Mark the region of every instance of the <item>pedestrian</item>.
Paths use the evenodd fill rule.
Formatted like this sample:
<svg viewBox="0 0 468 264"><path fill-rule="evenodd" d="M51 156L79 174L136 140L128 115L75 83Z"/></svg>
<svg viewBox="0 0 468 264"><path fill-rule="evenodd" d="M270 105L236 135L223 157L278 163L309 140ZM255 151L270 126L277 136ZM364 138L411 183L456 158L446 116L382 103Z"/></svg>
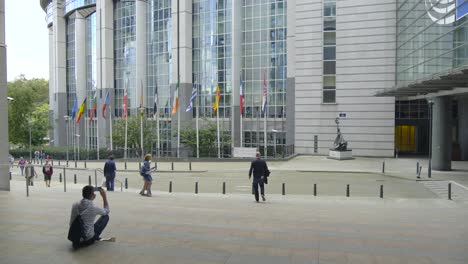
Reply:
<svg viewBox="0 0 468 264"><path fill-rule="evenodd" d="M38 165L39 161L39 156L40 154L38 150L37 149L34 153L34 163L37 163Z"/></svg>
<svg viewBox="0 0 468 264"><path fill-rule="evenodd" d="M262 160L260 152L256 152L256 159L251 162L251 164L249 172L249 180L251 177L253 171L253 176L254 176L252 184L252 187L254 191L255 197L256 202L259 202L259 196L258 187L260 187L261 194L263 202L264 201L266 201L264 189L264 185L266 177L270 174L269 173L268 167L266 161Z"/></svg>
<svg viewBox="0 0 468 264"><path fill-rule="evenodd" d="M32 160L29 160L27 166L25 166L25 177L30 186L33 186L33 179L35 175L37 178L37 174L35 170L34 166L31 161Z"/></svg>
<svg viewBox="0 0 468 264"><path fill-rule="evenodd" d="M10 169L12 169L14 165L14 158L10 153L9 156Z"/></svg>
<svg viewBox="0 0 468 264"><path fill-rule="evenodd" d="M41 161L41 165L42 165L45 159L46 155L45 150L43 149L41 149L40 157Z"/></svg>
<svg viewBox="0 0 468 264"><path fill-rule="evenodd" d="M105 163L104 168L104 174L106 181L106 187L107 191L114 191L114 182L116 174L116 165L114 159L112 155L110 155Z"/></svg>
<svg viewBox="0 0 468 264"><path fill-rule="evenodd" d="M150 154L146 154L144 158L144 162L140 169L140 174L143 178L144 182L143 188L140 193L140 195L145 196L151 197L152 196L151 189L152 182L153 180L151 174L151 163L152 155ZM146 195L145 193L146 190Z"/></svg>
<svg viewBox="0 0 468 264"><path fill-rule="evenodd" d="M18 162L18 167L20 168L21 172L21 176L24 176L24 169L26 164L26 160L23 159L23 157L20 157L20 160Z"/></svg>
<svg viewBox="0 0 468 264"><path fill-rule="evenodd" d="M107 225L109 221L109 213L110 211L106 193L101 187L95 187L88 185L83 187L82 194L83 199L73 204L71 211L69 236L68 237L71 241L71 234L74 230L72 230L75 221L78 216L80 216L82 221L82 226L81 226L83 233L78 232L78 240L72 239L72 248L77 249L84 246L88 246L92 244L96 241L110 241L115 242L115 238L103 239L100 236ZM93 201L96 197L96 193L98 190L103 200L103 208L100 208L94 205ZM100 215L100 217L95 223L96 216Z"/></svg>
<svg viewBox="0 0 468 264"><path fill-rule="evenodd" d="M53 167L53 161L50 155L47 155L46 158L46 162L49 162Z"/></svg>
<svg viewBox="0 0 468 264"><path fill-rule="evenodd" d="M44 175L44 179L45 181L46 187L50 187L51 177L53 173L53 168L50 162L46 161L45 165L43 167L42 171Z"/></svg>

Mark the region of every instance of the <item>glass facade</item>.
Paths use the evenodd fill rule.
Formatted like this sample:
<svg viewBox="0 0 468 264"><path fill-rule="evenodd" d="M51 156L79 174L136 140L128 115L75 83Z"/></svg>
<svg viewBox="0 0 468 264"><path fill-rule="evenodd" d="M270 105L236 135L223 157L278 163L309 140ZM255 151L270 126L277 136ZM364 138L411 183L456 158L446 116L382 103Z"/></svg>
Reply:
<svg viewBox="0 0 468 264"><path fill-rule="evenodd" d="M136 20L135 16L136 8L134 1L119 1L114 2L114 66L115 78L114 83L115 91L115 117L122 117L122 108L124 92L125 88L127 88L128 94L128 115L136 114L138 105L136 94Z"/></svg>
<svg viewBox="0 0 468 264"><path fill-rule="evenodd" d="M70 116L73 108L76 97L76 83L75 50L75 19L72 15L66 19L66 76L67 98L67 115ZM69 133L68 141L70 145L75 145L75 138L74 133ZM75 122L70 122L69 127L70 131L75 131ZM77 102L78 105L81 102Z"/></svg>
<svg viewBox="0 0 468 264"><path fill-rule="evenodd" d="M96 4L96 0L67 0L64 4L65 15L66 14L70 12L79 8L84 7L91 5L95 5Z"/></svg>
<svg viewBox="0 0 468 264"><path fill-rule="evenodd" d="M457 6L454 1L430 1L430 5L426 4L429 1L411 0L398 0L397 23L397 86L401 87L434 74L444 72L459 67L468 66L468 16L462 18L457 16L458 11L468 7L468 1L457 1ZM445 13L440 13L444 11L448 11Z"/></svg>
<svg viewBox="0 0 468 264"><path fill-rule="evenodd" d="M264 144L264 135L262 130L259 126L259 119L263 118L261 107L265 79L267 84L267 113L269 127L276 127L278 122L284 123L285 105L285 96L287 81L287 70L286 39L287 35L286 14L287 5L285 1L269 0L265 1L255 0L256 1L242 0L242 33L243 37L242 48L242 68L244 83L245 104L244 105L245 121L250 122L251 127L250 131L244 129L244 147L259 147ZM267 135L268 139L267 144L271 146L275 145L274 140L276 137L278 145L284 144L284 132L275 133L268 131ZM281 128L275 129L284 131L282 123Z"/></svg>
<svg viewBox="0 0 468 264"><path fill-rule="evenodd" d="M97 46L96 39L96 11L86 18L86 79L87 111L87 117L90 117L93 106L93 99L96 95L98 103L100 95L97 92L97 71L96 64L97 60L96 51ZM96 123L96 119L93 119L93 121L88 123L88 140L88 148L97 148ZM94 117L98 114L95 112Z"/></svg>
<svg viewBox="0 0 468 264"><path fill-rule="evenodd" d="M171 32L172 28L171 17L171 0L165 0L163 1L157 0L148 1L147 18L147 104L152 117L153 115L154 96L157 90L158 98L158 107L160 130L160 146L156 146L158 138L154 137L155 148L161 150L163 154L171 149L172 134L171 127L171 116L170 109L171 101L170 87L172 72L172 66L171 43L172 39ZM156 135L157 128L156 123L153 127L153 133Z"/></svg>
<svg viewBox="0 0 468 264"><path fill-rule="evenodd" d="M336 0L325 0L323 10L323 19L324 17L323 26L323 88L322 103L336 103Z"/></svg>

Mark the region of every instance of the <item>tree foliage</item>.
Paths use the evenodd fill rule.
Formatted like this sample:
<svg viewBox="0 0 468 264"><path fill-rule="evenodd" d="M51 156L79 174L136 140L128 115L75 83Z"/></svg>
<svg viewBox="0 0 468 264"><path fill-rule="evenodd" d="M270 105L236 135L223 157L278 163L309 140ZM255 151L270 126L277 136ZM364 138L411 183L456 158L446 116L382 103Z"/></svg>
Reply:
<svg viewBox="0 0 468 264"><path fill-rule="evenodd" d="M127 141L128 149L141 149L140 140L140 116L128 116L128 126ZM113 143L116 148L124 148L125 144L125 120L121 119L117 119L114 124L113 129ZM151 132L151 123L146 120L146 118L143 118L143 145L146 150L151 148L151 145L154 141L153 136Z"/></svg>
<svg viewBox="0 0 468 264"><path fill-rule="evenodd" d="M199 152L201 157L207 157L215 155L217 152L217 126L216 122L211 120L203 119L202 123L205 123L199 127ZM196 129L192 127L187 127L182 129L180 134L181 142L184 146L191 148L193 153L196 153L197 146L196 143ZM231 136L227 130L220 130L220 142L224 143L225 146L229 146L231 143Z"/></svg>
<svg viewBox="0 0 468 264"><path fill-rule="evenodd" d="M24 147L29 145L29 130L31 125L31 136L32 145L39 145L43 143L43 138L47 136L47 133L50 126L48 119L48 100L49 96L48 87L48 81L44 79L33 79L29 80L24 77L24 75L20 75L15 81L8 83L8 96L13 98L14 100L9 103L8 121L9 129L9 140L12 144L16 144Z"/></svg>

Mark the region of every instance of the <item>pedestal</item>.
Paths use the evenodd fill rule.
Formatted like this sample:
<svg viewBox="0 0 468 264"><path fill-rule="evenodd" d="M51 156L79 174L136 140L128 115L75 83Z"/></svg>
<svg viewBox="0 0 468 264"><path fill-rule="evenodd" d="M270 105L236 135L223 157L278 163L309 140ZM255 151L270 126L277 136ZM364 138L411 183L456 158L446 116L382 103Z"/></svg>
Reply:
<svg viewBox="0 0 468 264"><path fill-rule="evenodd" d="M348 160L353 159L352 154L352 150L340 151L332 150L330 149L328 158L330 159L341 160Z"/></svg>

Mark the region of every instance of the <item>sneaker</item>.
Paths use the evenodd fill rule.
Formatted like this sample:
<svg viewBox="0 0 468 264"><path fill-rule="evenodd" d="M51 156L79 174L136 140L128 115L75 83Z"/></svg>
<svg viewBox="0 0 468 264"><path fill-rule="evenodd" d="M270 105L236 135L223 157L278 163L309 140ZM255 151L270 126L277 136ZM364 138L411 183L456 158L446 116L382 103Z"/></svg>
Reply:
<svg viewBox="0 0 468 264"><path fill-rule="evenodd" d="M264 195L263 196L262 194L262 199L265 203L266 199Z"/></svg>
<svg viewBox="0 0 468 264"><path fill-rule="evenodd" d="M97 241L110 242L115 242L116 240L116 238L115 237L112 237L108 238L101 238Z"/></svg>
<svg viewBox="0 0 468 264"><path fill-rule="evenodd" d="M145 196L144 192L142 190L139 194L143 196Z"/></svg>
<svg viewBox="0 0 468 264"><path fill-rule="evenodd" d="M153 194L149 193L145 196L152 197L152 195Z"/></svg>

